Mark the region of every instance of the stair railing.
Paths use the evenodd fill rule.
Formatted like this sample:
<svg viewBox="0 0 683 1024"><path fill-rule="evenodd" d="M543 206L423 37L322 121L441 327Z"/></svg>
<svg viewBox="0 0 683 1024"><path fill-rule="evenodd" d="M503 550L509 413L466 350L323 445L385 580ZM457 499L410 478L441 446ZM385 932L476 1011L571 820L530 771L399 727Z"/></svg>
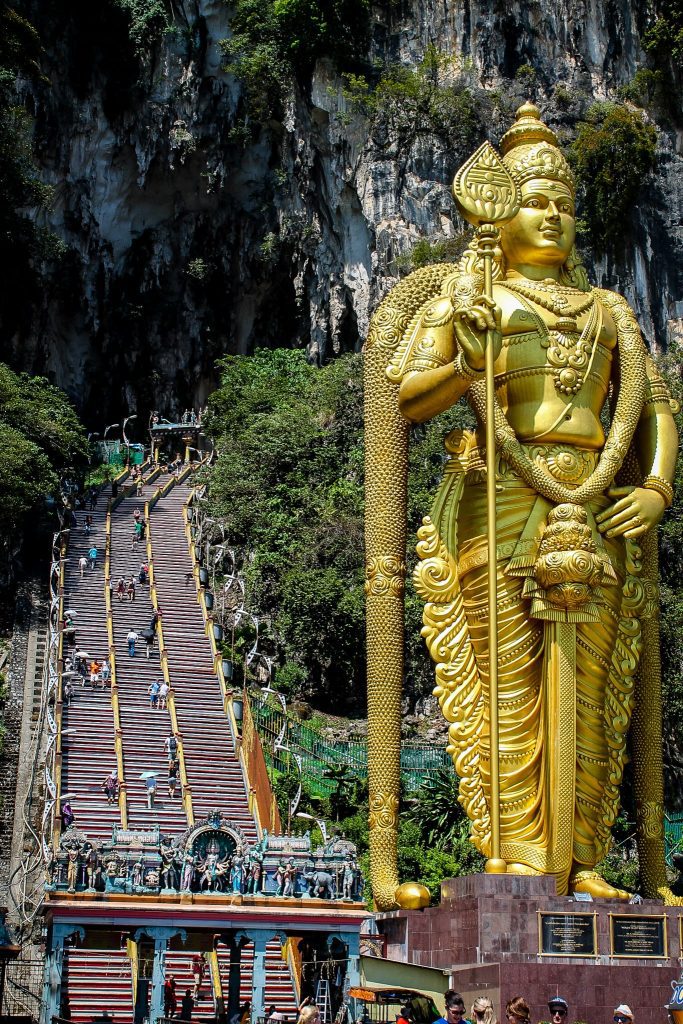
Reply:
<svg viewBox="0 0 683 1024"><path fill-rule="evenodd" d="M300 938L291 936L287 938L283 948L283 959L286 960L293 986L297 1006L301 1004L302 998L301 991L302 969L302 958L299 946Z"/></svg>
<svg viewBox="0 0 683 1024"><path fill-rule="evenodd" d="M217 1011L217 1016L222 1016L225 1012L225 1008L218 956L216 949L214 948L205 955L208 962L214 1001L214 1005Z"/></svg>
<svg viewBox="0 0 683 1024"><path fill-rule="evenodd" d="M135 1008L137 999L137 993L139 973L139 965L138 944L134 939L126 938L126 952L131 964L132 1003Z"/></svg>
<svg viewBox="0 0 683 1024"><path fill-rule="evenodd" d="M52 843L55 855L59 847L62 823L61 808L62 728L63 696L62 692L63 654L64 589L65 577L65 563L67 552L67 547L63 532L58 538L59 550L59 581L57 611L57 629L56 648L58 673L57 674L57 688L55 697L54 726L54 749L53 774L54 797L52 827Z"/></svg>
<svg viewBox="0 0 683 1024"><path fill-rule="evenodd" d="M159 654L162 673L165 682L168 686L167 704L173 733L176 738L183 805L189 826L192 827L195 823L190 784L188 780L183 742L178 722L173 688L168 667L168 656L166 651L161 617L157 617L156 626L159 648ZM157 490L150 501L145 503L144 513L146 526L147 554L149 573L149 587L150 597L155 613L159 611L159 606L154 577L154 567L150 511L162 495L163 488ZM172 479L171 486L176 482Z"/></svg>
<svg viewBox="0 0 683 1024"><path fill-rule="evenodd" d="M114 742L119 784L118 801L122 827L126 829L128 825L127 800L127 791L124 770L123 738L120 715L116 667L116 655L113 628L112 592L111 573L111 509L108 509L106 517L105 538L104 584L105 607L110 665L110 694L114 725Z"/></svg>

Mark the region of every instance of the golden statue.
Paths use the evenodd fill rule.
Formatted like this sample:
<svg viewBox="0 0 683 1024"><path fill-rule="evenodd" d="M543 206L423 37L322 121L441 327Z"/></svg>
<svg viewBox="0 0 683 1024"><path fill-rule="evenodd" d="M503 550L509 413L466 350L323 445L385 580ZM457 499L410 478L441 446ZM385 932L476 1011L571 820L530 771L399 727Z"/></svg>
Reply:
<svg viewBox="0 0 683 1024"><path fill-rule="evenodd" d="M436 694L449 727L449 750L460 782L459 798L472 823L472 842L488 858L487 871L556 876L558 892L581 891L600 897L625 898L594 871L609 848L631 721L641 869L645 893L670 898L664 867L663 797L656 535L653 529L672 500L677 437L669 394L644 346L634 314L621 295L591 287L575 250L575 190L571 170L535 106L525 103L501 143L502 158L486 143L456 175L453 195L478 232L459 263L419 269L393 289L373 316L366 348L366 524L371 878L377 907L424 906L427 891L412 882L399 886L396 865L406 526L406 486L409 425L425 421L466 397L477 419L475 431L455 431L445 439L448 462L433 508L420 530L414 584L425 601L423 634L436 667Z"/></svg>

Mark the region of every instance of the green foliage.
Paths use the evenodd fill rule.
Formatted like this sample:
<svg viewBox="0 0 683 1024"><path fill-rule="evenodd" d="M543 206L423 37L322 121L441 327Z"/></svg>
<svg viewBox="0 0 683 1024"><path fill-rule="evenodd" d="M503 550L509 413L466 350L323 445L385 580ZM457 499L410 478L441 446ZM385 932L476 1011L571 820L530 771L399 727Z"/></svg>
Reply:
<svg viewBox="0 0 683 1024"><path fill-rule="evenodd" d="M577 136L571 148L570 157L576 171L581 210L591 242L598 253L620 242L632 207L645 180L654 167L657 137L655 128L647 122L642 114L618 103L597 103L589 109L586 121L579 124Z"/></svg>
<svg viewBox="0 0 683 1024"><path fill-rule="evenodd" d="M113 0L114 4L127 14L129 21L129 34L136 54L140 57L148 55L153 45L159 41L163 33L169 26L169 17L164 0Z"/></svg>
<svg viewBox="0 0 683 1024"><path fill-rule="evenodd" d="M515 73L515 80L522 88L530 99L534 97L537 86L537 74L535 68L531 65L526 63L519 66Z"/></svg>
<svg viewBox="0 0 683 1024"><path fill-rule="evenodd" d="M660 620L665 744L665 767L670 775L666 789L667 806L679 810L682 804L683 774L679 765L683 762L681 738L683 734L683 650L680 643L683 632L683 494L683 458L678 457L674 482L674 499L671 507L665 514L659 528L661 612ZM682 365L683 351L672 345L665 358L658 360L658 368L664 377L674 399L683 404L683 376ZM677 416L678 430L682 430L681 417Z"/></svg>
<svg viewBox="0 0 683 1024"><path fill-rule="evenodd" d="M553 92L553 98L558 107L562 110L567 110L571 107L574 98L571 92L564 84L560 83L555 86Z"/></svg>
<svg viewBox="0 0 683 1024"><path fill-rule="evenodd" d="M16 543L16 532L27 512L36 505L40 499L56 489L58 480L44 451L20 431L0 420L0 449L2 453L0 460L0 488L4 498L0 504L0 527L6 544Z"/></svg>
<svg viewBox="0 0 683 1024"><path fill-rule="evenodd" d="M394 269L401 273L407 273L424 266L435 263L456 262L462 255L472 237L472 233L469 229L452 237L431 242L427 239L421 239L408 251L399 255L393 262Z"/></svg>
<svg viewBox="0 0 683 1024"><path fill-rule="evenodd" d="M63 392L53 386L46 379L14 374L6 365L0 364L0 489L4 499L0 503L0 531L5 537L6 551L17 542L17 531L27 513L49 494L56 492L60 475L74 466L84 465L88 455L88 443L82 426Z"/></svg>
<svg viewBox="0 0 683 1024"><path fill-rule="evenodd" d="M210 268L203 258L197 258L188 262L186 270L188 276L197 281L203 281L209 276Z"/></svg>
<svg viewBox="0 0 683 1024"><path fill-rule="evenodd" d="M440 881L444 878L473 873L483 869L484 859L476 850L469 837L470 825L458 800L459 781L452 769L445 768L434 774L426 785L422 787L415 802L411 805L407 813L409 819L417 829L419 834L418 846L423 850L420 880L429 888L434 899L438 898Z"/></svg>
<svg viewBox="0 0 683 1024"><path fill-rule="evenodd" d="M661 105L664 99L665 77L661 69L653 69L641 67L636 72L633 78L628 84L621 87L618 91L620 98L633 103L642 107L648 107L654 105Z"/></svg>
<svg viewBox="0 0 683 1024"><path fill-rule="evenodd" d="M279 643L280 661L274 681L292 696L301 696L323 708L362 710L365 704L365 679L363 565L363 466L362 357L348 355L321 369L309 364L301 351L257 351L253 357L230 356L221 362L221 385L210 399L208 427L221 454L210 478L210 512L224 522L230 542L244 551L249 608L256 614L270 617ZM415 532L428 512L444 468L443 436L453 428L473 423L468 406L462 404L414 431L410 459L408 563L414 565ZM422 603L409 585L407 600L406 659L406 693L410 699L431 690L434 676L420 632Z"/></svg>
<svg viewBox="0 0 683 1024"><path fill-rule="evenodd" d="M359 357L346 357L322 369L309 365L301 351L259 351L252 358L229 357L222 362L222 385L210 400L209 428L222 455L211 476L211 510L222 517L232 542L251 552L244 571L248 586L250 606L261 614L270 615L280 642L284 662L298 667L288 670L290 679L307 680L303 694L325 704L334 692L336 701L358 706L363 697L360 681L364 676L363 619L364 613L362 557L363 510L362 364Z"/></svg>
<svg viewBox="0 0 683 1024"><path fill-rule="evenodd" d="M232 37L220 43L228 59L228 67L241 81L244 87L247 117L258 124L281 117L284 98L294 77L304 82L309 78L317 58L328 57L339 67L348 67L363 57L369 43L369 0L236 0L231 21Z"/></svg>
<svg viewBox="0 0 683 1024"><path fill-rule="evenodd" d="M653 23L643 35L643 46L646 51L660 60L669 58L679 65L683 57L683 3L679 0L661 0L658 4L658 15Z"/></svg>
<svg viewBox="0 0 683 1024"><path fill-rule="evenodd" d="M42 81L39 65L42 53L41 43L35 28L12 7L4 3L0 12L0 264L3 268L3 286L0 298L0 316L7 337L16 330L29 309L32 296L39 286L42 261L59 257L51 243L54 237L48 232L38 230L26 210L46 207L52 198L52 189L41 181L32 153L32 121L24 107L20 105L15 90L16 76L20 75L36 84Z"/></svg>
<svg viewBox="0 0 683 1024"><path fill-rule="evenodd" d="M6 365L0 363L0 419L20 432L44 451L54 469L61 470L76 464L84 464L89 454L88 442L82 426L73 408L63 392L48 382L45 378L13 373Z"/></svg>
<svg viewBox="0 0 683 1024"><path fill-rule="evenodd" d="M403 145L422 135L434 135L446 141L451 149L460 149L475 142L482 129L479 109L471 91L454 80L454 74L459 71L452 58L429 45L423 58L414 69L398 64L391 64L384 67L374 84L362 75L349 74L344 76L345 82L344 96L350 109L369 118L375 130L387 131Z"/></svg>

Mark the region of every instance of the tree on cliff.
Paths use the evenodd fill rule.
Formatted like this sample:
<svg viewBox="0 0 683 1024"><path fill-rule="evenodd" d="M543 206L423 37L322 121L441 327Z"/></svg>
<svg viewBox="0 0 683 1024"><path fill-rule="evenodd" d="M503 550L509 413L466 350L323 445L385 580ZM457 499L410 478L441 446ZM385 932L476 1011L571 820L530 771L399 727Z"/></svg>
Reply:
<svg viewBox="0 0 683 1024"><path fill-rule="evenodd" d="M0 513L0 533L2 540L0 573L7 574L13 553L19 548L27 514L49 496L57 496L61 477L85 466L88 455L88 444L84 429L66 395L43 378L15 374L4 364L0 363Z"/></svg>

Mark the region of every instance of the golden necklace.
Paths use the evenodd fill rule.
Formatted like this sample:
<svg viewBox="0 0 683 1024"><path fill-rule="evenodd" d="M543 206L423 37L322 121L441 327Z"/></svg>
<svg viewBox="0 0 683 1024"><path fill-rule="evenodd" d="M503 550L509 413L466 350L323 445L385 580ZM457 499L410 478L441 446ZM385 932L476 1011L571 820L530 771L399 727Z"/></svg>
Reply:
<svg viewBox="0 0 683 1024"><path fill-rule="evenodd" d="M584 300L574 304L569 298L577 294L577 289L561 285L553 279L546 279L533 285L524 283L516 279L507 279L503 282L505 287L519 294L559 317L565 316L574 319L589 309L596 302L592 290Z"/></svg>
<svg viewBox="0 0 683 1024"><path fill-rule="evenodd" d="M548 364L553 368L554 385L558 393L568 396L577 395L584 383L586 373L591 364L600 326L596 312L595 297L592 292L575 306L567 296L576 294L576 289L563 287L551 278L532 286L508 279L504 283L505 288L554 314L557 318L556 324L548 328L549 340L547 355ZM579 331L576 319L589 309L590 313L583 331Z"/></svg>

